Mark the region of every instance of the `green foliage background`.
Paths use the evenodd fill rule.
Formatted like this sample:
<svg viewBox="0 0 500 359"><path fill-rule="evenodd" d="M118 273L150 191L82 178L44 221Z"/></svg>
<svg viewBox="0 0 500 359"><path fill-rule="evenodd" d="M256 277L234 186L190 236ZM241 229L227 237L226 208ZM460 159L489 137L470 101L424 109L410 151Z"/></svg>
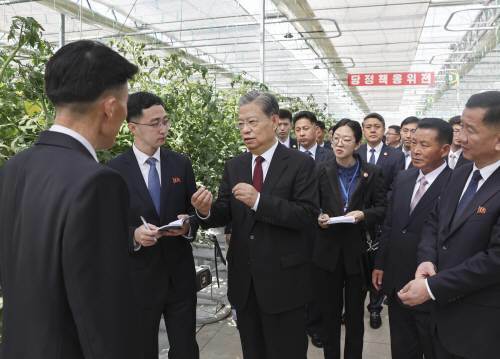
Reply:
<svg viewBox="0 0 500 359"><path fill-rule="evenodd" d="M231 89L219 89L215 87L215 80L204 66L186 61L181 53L164 56L145 51L145 44L127 38L108 44L139 66L140 72L130 84L130 92L140 91L150 91L160 96L165 102L172 125L166 145L176 151L187 154L192 160L197 181L216 191L225 160L243 151L244 147L235 126L238 110L237 104L241 95L255 88L267 90L266 85L246 80L243 75L234 76ZM43 28L32 18L14 17L8 38L12 46L0 48L0 166L10 157L31 145L41 131L51 126L54 115L54 109L44 94L43 85L44 65L54 50L51 45L42 39ZM315 103L312 96L303 101L299 98L290 98L276 94L282 107L288 108L293 112L306 109L313 111L329 125L334 120L325 114L325 108ZM117 138L115 146L111 150L98 153L103 163L131 146L132 138L125 123Z"/></svg>

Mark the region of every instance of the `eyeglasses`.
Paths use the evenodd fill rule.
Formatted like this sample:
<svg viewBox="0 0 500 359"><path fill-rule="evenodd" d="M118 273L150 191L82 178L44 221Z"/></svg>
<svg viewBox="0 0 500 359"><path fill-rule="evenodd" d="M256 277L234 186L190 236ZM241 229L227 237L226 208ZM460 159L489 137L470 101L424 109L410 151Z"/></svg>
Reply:
<svg viewBox="0 0 500 359"><path fill-rule="evenodd" d="M170 128L171 124L170 120L156 120L150 123L140 123L132 121L130 121L130 122L135 124L138 125L148 126L154 128L159 128L162 126L166 127L167 129Z"/></svg>
<svg viewBox="0 0 500 359"><path fill-rule="evenodd" d="M247 125L251 128L254 129L258 126L261 121L259 119L253 118L248 120L243 121L241 120L236 123L236 128L240 130L243 130L245 126L246 125Z"/></svg>
<svg viewBox="0 0 500 359"><path fill-rule="evenodd" d="M349 145L353 143L354 142L354 138L350 137L343 137L345 138L337 137L333 137L333 141L332 141L334 145L336 145L341 142L346 145Z"/></svg>

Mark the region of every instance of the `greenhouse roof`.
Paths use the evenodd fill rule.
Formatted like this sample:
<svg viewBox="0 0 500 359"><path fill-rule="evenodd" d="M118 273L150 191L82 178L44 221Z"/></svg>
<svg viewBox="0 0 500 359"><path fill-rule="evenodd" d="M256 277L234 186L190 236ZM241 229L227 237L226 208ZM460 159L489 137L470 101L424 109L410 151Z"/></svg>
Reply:
<svg viewBox="0 0 500 359"><path fill-rule="evenodd" d="M271 89L284 95L307 98L311 93L319 104L326 104L328 112L338 118L347 117L359 120L368 112L380 112L391 123L399 123L405 116L414 115L448 118L459 113L470 94L484 90L500 88L500 0L487 1L435 0L266 0L144 0L82 1L76 0L0 1L0 41L4 43L13 16L32 16L43 25L45 38L57 45L84 38L105 40L129 35L147 43L146 50L169 53L183 51L189 59L207 65L215 75L217 87L228 87L232 75L244 73L247 78L265 82ZM409 76L418 72L434 73L434 84L385 85L381 76L380 86L368 86L374 77L367 76L364 86L349 86L347 75L393 73ZM60 24L64 18L64 32ZM263 12L265 20L262 27Z"/></svg>

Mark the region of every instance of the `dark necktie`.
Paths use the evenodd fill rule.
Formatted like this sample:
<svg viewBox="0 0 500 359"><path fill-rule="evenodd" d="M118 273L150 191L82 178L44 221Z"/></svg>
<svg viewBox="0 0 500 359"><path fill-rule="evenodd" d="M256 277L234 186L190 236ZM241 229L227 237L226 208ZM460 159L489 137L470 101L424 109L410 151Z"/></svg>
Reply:
<svg viewBox="0 0 500 359"><path fill-rule="evenodd" d="M375 153L375 149L373 148L370 149L371 155L369 159L369 163L374 165L376 164Z"/></svg>
<svg viewBox="0 0 500 359"><path fill-rule="evenodd" d="M261 156L257 156L255 160L255 164L253 176L253 185L255 189L259 192L261 192L263 184L263 174L262 163L265 159Z"/></svg>
<svg viewBox="0 0 500 359"><path fill-rule="evenodd" d="M311 151L307 150L306 149L305 153L311 156L312 158L313 156L313 155Z"/></svg>
<svg viewBox="0 0 500 359"><path fill-rule="evenodd" d="M160 182L158 172L155 164L157 159L153 158L146 159L146 163L150 166L148 176L148 190L152 199L154 205L158 215L160 215Z"/></svg>
<svg viewBox="0 0 500 359"><path fill-rule="evenodd" d="M466 207L471 201L477 191L478 184L482 177L479 170L475 170L472 176L471 180L459 202L455 214L455 218L458 218L462 214Z"/></svg>

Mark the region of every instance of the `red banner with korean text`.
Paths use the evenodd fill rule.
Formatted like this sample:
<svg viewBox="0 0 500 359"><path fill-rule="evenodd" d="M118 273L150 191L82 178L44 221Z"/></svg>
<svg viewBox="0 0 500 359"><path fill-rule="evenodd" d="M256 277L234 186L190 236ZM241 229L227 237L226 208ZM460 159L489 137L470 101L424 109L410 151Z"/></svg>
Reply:
<svg viewBox="0 0 500 359"><path fill-rule="evenodd" d="M434 85L435 81L435 74L432 72L395 72L393 73L372 73L352 74L348 74L348 86L403 86Z"/></svg>

